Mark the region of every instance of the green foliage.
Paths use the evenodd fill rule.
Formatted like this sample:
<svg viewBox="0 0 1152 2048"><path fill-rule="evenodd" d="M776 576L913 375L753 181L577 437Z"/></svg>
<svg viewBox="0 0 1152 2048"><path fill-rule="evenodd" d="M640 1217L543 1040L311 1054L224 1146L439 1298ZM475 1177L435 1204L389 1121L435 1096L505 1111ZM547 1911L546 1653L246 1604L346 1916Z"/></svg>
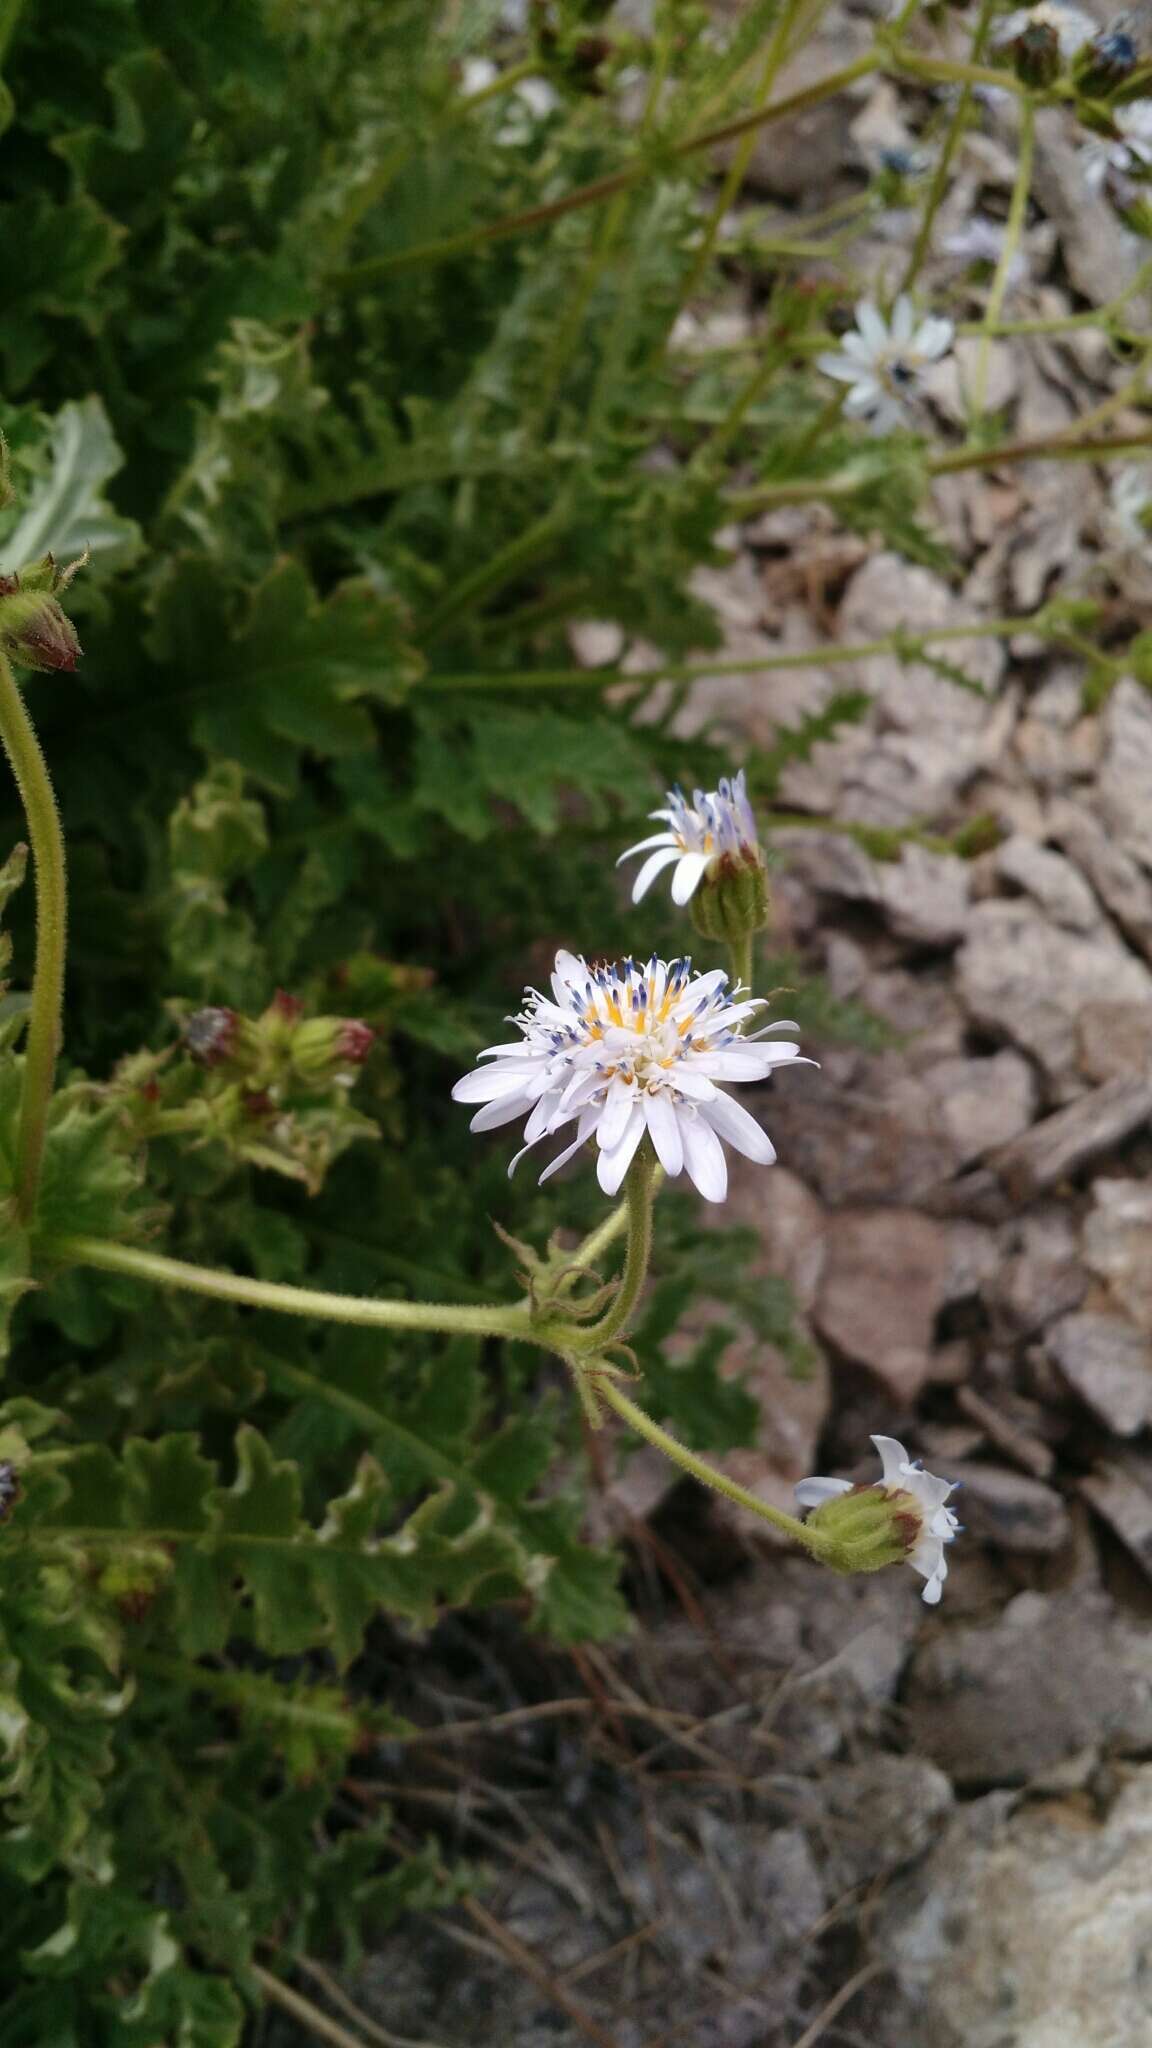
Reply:
<svg viewBox="0 0 1152 2048"><path fill-rule="evenodd" d="M29 697L70 832L71 924L65 1053L35 1217L18 1228L11 1191L33 931L20 847L0 873L0 967L16 984L0 994L0 1326L12 1337L0 1447L23 1492L0 1536L0 2037L8 2048L239 2048L260 1951L352 1950L399 1914L444 1901L462 1881L435 1844L402 1844L372 1786L373 1743L397 1728L389 1702L391 1630L419 1643L448 1609L508 1602L561 1645L626 1628L615 1558L586 1541L575 1404L527 1346L292 1323L65 1263L55 1242L95 1234L268 1279L381 1297L509 1300L516 1284L492 1223L533 1243L600 1223L604 1205L586 1171L558 1189L507 1178L502 1147L469 1137L449 1085L561 942L594 955L683 940L664 903L626 914L610 861L668 780L711 781L725 766L704 736L687 751L655 696L571 682L570 623L606 619L647 644L646 670L717 644L692 572L717 561L732 488L835 486L845 519L926 561L942 554L920 523L926 468L913 440L875 444L845 424L817 434L828 396L804 369L833 292L773 279L773 379L727 353L702 365L667 344L693 278L709 159L674 152L704 125L741 112L778 4L755 0L721 33L706 9L666 0L655 26L664 86L638 127L619 119L617 88L654 48L593 0L534 9L528 37L500 31L492 4L436 9L423 0L89 0L77 9L31 0L1 9L0 416L11 496L0 487L0 572L91 554L75 592L85 656L76 677L35 680ZM783 1292L746 1279L747 1237L700 1228L694 1204L663 1201L655 1278L636 1337L652 1408L703 1449L753 1440L756 1404L720 1367L731 1341L771 1341L805 1371ZM864 707L847 691L753 764L759 791ZM530 47L555 104L467 88L470 55L517 66ZM788 1007L873 1043L877 1026L810 989ZM611 204L546 211L585 184L640 168ZM0 846L26 836L8 793ZM488 229L544 205L524 234ZM722 1308L710 1323L687 1315L702 1294Z"/></svg>

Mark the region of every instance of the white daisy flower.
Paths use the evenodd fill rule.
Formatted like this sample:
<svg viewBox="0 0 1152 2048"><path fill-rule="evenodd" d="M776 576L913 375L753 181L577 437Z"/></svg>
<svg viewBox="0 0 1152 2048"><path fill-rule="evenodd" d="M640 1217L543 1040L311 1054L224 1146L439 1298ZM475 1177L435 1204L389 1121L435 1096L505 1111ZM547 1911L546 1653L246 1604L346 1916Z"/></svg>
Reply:
<svg viewBox="0 0 1152 2048"><path fill-rule="evenodd" d="M1080 154L1085 182L1093 192L1100 192L1113 174L1123 177L1146 170L1152 163L1152 100L1139 100L1115 109L1112 115L1113 125L1117 132L1114 137L1100 137L1083 145Z"/></svg>
<svg viewBox="0 0 1152 2048"><path fill-rule="evenodd" d="M762 1081L776 1068L801 1057L795 1042L761 1043L768 1032L798 1027L784 1019L747 1038L741 1028L765 1003L729 989L723 968L694 976L689 959L593 966L563 949L557 956L550 997L529 988L523 1010L511 1020L521 1033L519 1040L490 1047L478 1057L491 1063L466 1074L452 1090L454 1100L482 1105L470 1123L472 1131L488 1131L527 1115L524 1144L508 1171L540 1140L575 1124L575 1134L539 1177L545 1180L594 1137L600 1187L615 1195L646 1132L668 1177L686 1172L706 1201L721 1202L727 1191L727 1167L721 1139L757 1163L772 1164L776 1150L758 1123L719 1084Z"/></svg>
<svg viewBox="0 0 1152 2048"><path fill-rule="evenodd" d="M1097 25L1091 17L1075 6L1063 4L1063 0L1039 0L1039 4L1015 11L1000 24L996 34L996 47L1000 48L1031 28L1049 27L1056 33L1060 54L1066 61L1071 59L1097 34Z"/></svg>
<svg viewBox="0 0 1152 2048"><path fill-rule="evenodd" d="M922 1597L928 1604L938 1604L947 1575L946 1546L953 1541L961 1526L954 1512L945 1505L955 1488L952 1483L926 1473L920 1461L910 1460L904 1446L896 1440L875 1435L870 1438L882 1461L882 1478L864 1492L883 1492L895 1505L902 1521L906 1515L909 1523L905 1536L908 1563L926 1580ZM797 1501L802 1507L818 1508L826 1502L857 1490L850 1480L813 1476L794 1487Z"/></svg>
<svg viewBox="0 0 1152 2048"><path fill-rule="evenodd" d="M723 778L715 792L694 790L691 805L678 786L666 794L666 806L649 814L653 819L666 821L666 828L624 851L616 866L640 853L650 852L633 881L632 902L639 903L659 874L675 862L671 889L672 901L681 908L689 901L709 869L716 871L723 860L760 865L757 824L747 796L744 770L731 779Z"/></svg>
<svg viewBox="0 0 1152 2048"><path fill-rule="evenodd" d="M856 327L842 336L840 352L818 355L816 364L825 374L851 386L843 408L850 417L864 419L878 432L886 432L906 423L908 402L914 395L918 372L947 354L952 346L955 331L951 320L933 315L918 322L910 298L904 293L896 301L888 322L871 300L861 300L856 306Z"/></svg>

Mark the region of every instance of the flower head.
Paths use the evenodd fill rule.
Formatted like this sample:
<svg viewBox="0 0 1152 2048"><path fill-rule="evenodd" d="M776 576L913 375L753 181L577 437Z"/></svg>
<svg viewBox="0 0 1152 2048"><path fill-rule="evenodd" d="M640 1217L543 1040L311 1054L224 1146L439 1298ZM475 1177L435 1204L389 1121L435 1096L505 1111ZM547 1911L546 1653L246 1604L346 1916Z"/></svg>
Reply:
<svg viewBox="0 0 1152 2048"><path fill-rule="evenodd" d="M951 320L931 315L917 323L911 299L904 293L896 301L888 322L871 300L861 300L856 306L856 326L841 337L841 351L817 356L817 365L825 374L851 386L843 408L849 416L866 420L875 431L886 432L906 423L908 402L914 397L919 371L950 352L955 332Z"/></svg>
<svg viewBox="0 0 1152 2048"><path fill-rule="evenodd" d="M894 1439L874 1435L871 1439L882 1461L882 1478L872 1486L859 1488L844 1479L815 1477L802 1481L794 1488L798 1504L808 1507L828 1513L828 1535L833 1536L833 1522L845 1519L844 1510L826 1508L850 1495L859 1499L869 1525L863 1533L872 1550L872 1561L849 1563L847 1569L873 1569L901 1555L926 1580L922 1598L931 1605L939 1602L947 1572L945 1549L961 1528L956 1516L945 1504L955 1489L952 1483L926 1473L920 1462L910 1460L904 1446ZM885 1551L870 1523L874 1497L879 1494L892 1505L883 1536L889 1548ZM843 1537L849 1554L853 1536L848 1528L834 1532Z"/></svg>
<svg viewBox="0 0 1152 2048"><path fill-rule="evenodd" d="M1049 28L1055 32L1060 57L1068 61L1097 34L1096 23L1082 10L1061 0L1039 0L1039 4L1016 10L1000 24L996 39L998 48L1012 42L1032 29Z"/></svg>
<svg viewBox="0 0 1152 2048"><path fill-rule="evenodd" d="M660 872L675 863L671 891L673 903L681 907L688 902L709 870L717 871L722 863L761 866L756 820L747 796L743 770L731 780L722 779L716 791L708 793L696 788L690 804L679 787L666 793L666 806L649 814L653 819L665 821L665 829L629 848L619 857L618 865L640 853L649 853L634 879L632 901L638 904Z"/></svg>
<svg viewBox="0 0 1152 2048"><path fill-rule="evenodd" d="M1139 59L1137 44L1124 28L1118 26L1112 29L1099 31L1081 51L1075 69L1075 83L1079 91L1090 97L1107 98L1124 84L1134 71Z"/></svg>
<svg viewBox="0 0 1152 2048"><path fill-rule="evenodd" d="M584 959L560 950L548 996L529 988L522 1011L512 1019L520 1039L488 1048L479 1057L491 1063L466 1074L451 1091L456 1101L481 1104L470 1125L473 1131L491 1130L526 1115L525 1144L508 1171L540 1140L574 1124L574 1136L539 1176L543 1182L594 1136L600 1187L614 1196L645 1134L670 1178L685 1170L705 1200L721 1201L727 1191L727 1169L721 1139L757 1163L772 1163L776 1150L755 1119L718 1084L764 1080L775 1068L800 1058L796 1042L763 1043L766 1032L797 1028L785 1019L748 1038L740 1029L765 1003L728 990L724 969L694 975L690 959L590 966Z"/></svg>
<svg viewBox="0 0 1152 2048"><path fill-rule="evenodd" d="M982 263L993 267L999 263L1004 249L1005 226L981 214L975 214L958 230L944 239L942 246L944 252L962 263ZM1017 283L1028 274L1028 262L1022 251L1017 248L1009 261L1007 282L1010 286Z"/></svg>
<svg viewBox="0 0 1152 2048"><path fill-rule="evenodd" d="M1133 463L1122 468L1113 480L1105 522L1109 535L1119 546L1134 550L1147 550L1152 531L1152 466Z"/></svg>
<svg viewBox="0 0 1152 2048"><path fill-rule="evenodd" d="M1115 133L1112 137L1100 137L1084 145L1080 153L1085 181L1091 191L1100 192L1113 173L1122 178L1146 170L1152 163L1152 100L1138 100L1118 108L1110 115Z"/></svg>

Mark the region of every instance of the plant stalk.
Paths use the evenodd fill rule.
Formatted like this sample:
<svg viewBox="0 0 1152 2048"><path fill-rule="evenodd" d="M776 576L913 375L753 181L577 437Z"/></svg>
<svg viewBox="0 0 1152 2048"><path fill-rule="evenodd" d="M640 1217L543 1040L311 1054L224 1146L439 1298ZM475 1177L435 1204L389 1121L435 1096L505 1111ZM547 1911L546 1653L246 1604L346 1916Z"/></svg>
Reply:
<svg viewBox="0 0 1152 2048"><path fill-rule="evenodd" d="M691 1451L640 1409L611 1379L605 1378L597 1381L597 1393L629 1426L680 1467L707 1487L777 1528L818 1559L824 1554L824 1545L815 1531L797 1518L763 1501Z"/></svg>
<svg viewBox="0 0 1152 2048"><path fill-rule="evenodd" d="M612 1342L629 1323L646 1278L651 1254L653 1210L657 1163L648 1140L644 1138L628 1172L625 1184L627 1207L627 1245L625 1263L618 1291L604 1317L582 1333L581 1351L596 1352Z"/></svg>
<svg viewBox="0 0 1152 2048"><path fill-rule="evenodd" d="M25 813L33 860L36 898L36 946L15 1167L16 1209L21 1220L28 1223L34 1211L39 1188L46 1132L62 1029L67 903L65 847L57 805L45 760L8 659L0 652L0 739L11 766Z"/></svg>
<svg viewBox="0 0 1152 2048"><path fill-rule="evenodd" d="M523 1306L485 1307L446 1303L375 1300L275 1282L219 1271L133 1246L87 1236L42 1239L41 1250L50 1259L117 1273L241 1306L315 1318L324 1321L390 1329L498 1336L535 1342L529 1311Z"/></svg>

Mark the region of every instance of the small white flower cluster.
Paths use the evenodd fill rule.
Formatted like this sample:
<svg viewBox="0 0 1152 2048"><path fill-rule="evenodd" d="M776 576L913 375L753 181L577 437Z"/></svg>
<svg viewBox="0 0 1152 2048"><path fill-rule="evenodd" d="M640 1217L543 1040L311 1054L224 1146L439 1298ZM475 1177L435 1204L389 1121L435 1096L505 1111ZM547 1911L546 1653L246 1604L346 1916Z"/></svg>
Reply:
<svg viewBox="0 0 1152 2048"><path fill-rule="evenodd" d="M1092 192L1100 192L1111 183L1121 182L1152 167L1152 100L1138 100L1115 109L1111 116L1116 135L1109 137L1098 137L1082 146L1080 156L1085 183ZM1118 195L1124 200L1129 196L1121 190Z"/></svg>
<svg viewBox="0 0 1152 2048"><path fill-rule="evenodd" d="M671 888L672 901L681 908L689 901L710 867L725 858L757 858L758 834L755 817L747 796L743 770L732 779L722 778L715 793L695 789L690 805L678 787L666 793L666 806L649 814L653 819L666 821L666 829L632 846L620 855L617 865L649 849L658 849L643 863L633 882L632 901L638 904L660 872L675 862Z"/></svg>
<svg viewBox="0 0 1152 2048"><path fill-rule="evenodd" d="M945 1505L955 1489L952 1483L927 1473L919 1460L912 1461L900 1441L873 1434L871 1439L882 1461L882 1475L875 1488L891 1498L911 1503L909 1512L918 1519L919 1531L909 1550L906 1562L926 1580L922 1597L929 1604L938 1604L948 1571L945 1549L962 1527L953 1511ZM832 1499L855 1490L851 1481L829 1477L813 1477L800 1482L794 1490L799 1506L815 1508Z"/></svg>
<svg viewBox="0 0 1152 2048"><path fill-rule="evenodd" d="M866 421L875 433L887 433L908 423L910 402L917 396L918 379L924 368L949 354L954 340L953 322L940 316L928 316L918 322L910 297L903 293L896 301L887 322L873 301L861 300L856 307L856 327L842 335L840 351L818 355L817 365L825 374L850 386L843 409L848 416Z"/></svg>

